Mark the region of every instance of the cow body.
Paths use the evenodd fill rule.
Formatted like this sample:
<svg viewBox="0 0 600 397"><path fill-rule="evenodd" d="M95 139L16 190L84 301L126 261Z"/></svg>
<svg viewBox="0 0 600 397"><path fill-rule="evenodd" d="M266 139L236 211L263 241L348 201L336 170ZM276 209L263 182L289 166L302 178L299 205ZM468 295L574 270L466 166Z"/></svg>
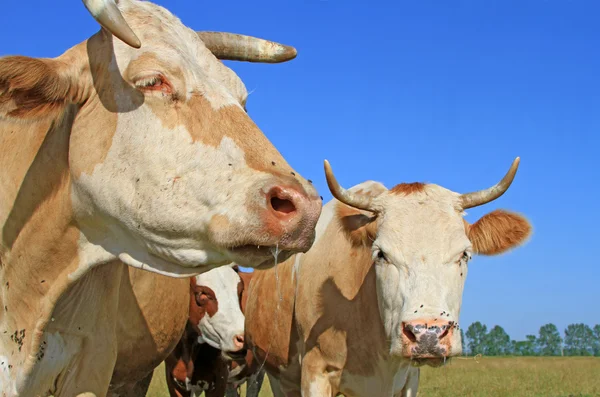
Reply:
<svg viewBox="0 0 600 397"><path fill-rule="evenodd" d="M115 384L131 376L145 375L150 367L159 363L182 335L187 308L181 281L161 279L161 275L186 278L235 261L248 266L274 266L272 247L284 248L282 259L310 247L322 203L313 187L290 167L245 112L247 92L241 80L210 51L211 34L193 32L165 9L145 1L121 0L117 9L111 0L85 0L87 7L107 29L112 29L122 15L142 41L141 49L129 47L103 30L54 59L40 59L17 56L0 58L0 309L0 390L3 396L106 396L114 372ZM226 43L211 44L226 59L261 61L240 51L228 59ZM151 275L130 271L129 267L155 273ZM132 346L147 350L143 356ZM135 44L131 36L120 36Z"/></svg>
<svg viewBox="0 0 600 397"><path fill-rule="evenodd" d="M435 185L401 184L390 190L371 180L334 196L356 204L361 210L334 199L325 206L317 227L317 240L309 252L292 257L275 269L255 271L246 311L246 338L259 361L266 359L266 367L275 396L335 396L339 393L349 396L416 396L420 365L440 366L461 350L458 320L463 287L470 253L497 254L517 245L527 238L531 227L524 218L505 212L491 212L472 226L462 220L462 196ZM328 176L330 188L338 183Z"/></svg>

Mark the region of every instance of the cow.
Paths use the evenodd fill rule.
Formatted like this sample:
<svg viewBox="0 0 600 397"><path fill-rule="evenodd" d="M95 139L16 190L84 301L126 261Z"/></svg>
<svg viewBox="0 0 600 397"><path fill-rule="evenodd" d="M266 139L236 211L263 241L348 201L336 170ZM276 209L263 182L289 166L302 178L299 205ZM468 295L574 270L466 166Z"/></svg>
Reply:
<svg viewBox="0 0 600 397"><path fill-rule="evenodd" d="M250 352L246 350L244 342L244 319L243 310L247 296L247 289L252 277L252 273L239 272L238 265L220 267L190 279L189 319L183 337L165 361L165 371L170 397L188 397L204 393L209 397L222 397L226 395L237 395L237 388L249 379L255 381L256 362Z"/></svg>
<svg viewBox="0 0 600 397"><path fill-rule="evenodd" d="M195 32L166 9L142 0L84 0L84 4L102 26L99 32L55 58L0 57L0 341L0 396L106 396L110 387L117 389L146 375L171 352L184 331L187 312L185 279L233 262L249 267L268 268L297 252L306 252L313 243L322 202L311 183L294 171L246 113L247 90L238 76L220 60L278 63L295 58L295 48L253 37L221 32ZM140 354L139 346L151 346Z"/></svg>
<svg viewBox="0 0 600 397"><path fill-rule="evenodd" d="M508 172L498 184L484 190L465 194L456 193L436 184L402 183L388 190L382 183L366 181L346 190L339 185L329 164L325 161L327 183L334 198L324 206L317 228L317 239L308 253L295 255L274 269L256 271L251 284L246 311L246 342L261 362L266 359L265 367L275 396L335 396L339 393L349 396L416 396L421 365L439 366L461 352L461 342L458 322L464 284L473 254L498 255L523 243L530 237L531 225L523 216L502 210L490 212L471 225L463 217L466 209L485 204L501 196L512 183L520 160L517 156Z"/></svg>

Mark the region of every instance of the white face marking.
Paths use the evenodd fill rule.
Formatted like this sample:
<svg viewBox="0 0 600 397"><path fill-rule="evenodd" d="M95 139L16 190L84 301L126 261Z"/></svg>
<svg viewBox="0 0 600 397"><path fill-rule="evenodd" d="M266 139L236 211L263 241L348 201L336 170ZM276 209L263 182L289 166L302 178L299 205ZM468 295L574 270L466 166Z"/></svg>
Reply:
<svg viewBox="0 0 600 397"><path fill-rule="evenodd" d="M463 290L467 272L467 262L458 263L465 251L469 251L471 246L466 234L461 214L456 209L456 194L438 186L427 185L427 193L414 193L404 196L386 193L377 198L378 204L385 209L379 220L377 237L373 244L373 258L376 264L378 296L380 311L386 332L391 341L391 352L396 355L401 353L402 322L417 320L437 320L457 323L459 318ZM461 350L460 332L453 332L451 343L453 353ZM384 258L377 257L380 251L384 253Z"/></svg>
<svg viewBox="0 0 600 397"><path fill-rule="evenodd" d="M245 318L241 311L238 293L238 285L241 281L239 275L229 266L223 266L197 276L196 277L196 285L210 288L215 294L218 304L218 311L211 317L207 312L198 325L202 335L198 339L200 343L207 343L213 347L226 351L236 351L241 348L233 343L236 335L244 335L244 324Z"/></svg>

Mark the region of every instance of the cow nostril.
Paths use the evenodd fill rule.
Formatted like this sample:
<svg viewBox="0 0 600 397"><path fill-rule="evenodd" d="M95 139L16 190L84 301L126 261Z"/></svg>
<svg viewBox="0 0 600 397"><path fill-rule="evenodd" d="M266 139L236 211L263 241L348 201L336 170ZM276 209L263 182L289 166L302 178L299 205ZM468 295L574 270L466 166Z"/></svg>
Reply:
<svg viewBox="0 0 600 397"><path fill-rule="evenodd" d="M270 198L270 205L272 209L276 212L281 213L287 215L292 213L296 211L296 208L292 201L275 196Z"/></svg>
<svg viewBox="0 0 600 397"><path fill-rule="evenodd" d="M243 335L235 335L234 338L234 342L239 346L243 346L245 341L245 340Z"/></svg>
<svg viewBox="0 0 600 397"><path fill-rule="evenodd" d="M417 340L415 335L412 330L414 328L409 324L407 324L403 326L403 333L404 335L409 341L414 343Z"/></svg>

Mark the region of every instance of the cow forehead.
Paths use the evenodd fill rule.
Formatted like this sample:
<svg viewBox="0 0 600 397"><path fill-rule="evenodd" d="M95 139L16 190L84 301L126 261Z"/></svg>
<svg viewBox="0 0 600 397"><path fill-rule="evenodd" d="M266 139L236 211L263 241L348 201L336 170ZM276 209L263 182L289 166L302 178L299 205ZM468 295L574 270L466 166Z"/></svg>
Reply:
<svg viewBox="0 0 600 397"><path fill-rule="evenodd" d="M235 73L216 58L206 47L195 31L184 25L181 20L162 7L152 3L128 0L119 5L125 18L130 26L143 42L142 48L138 50L131 48L118 40L114 39L117 63L121 71L126 70L131 62L138 60L138 67L142 65L151 71L153 64L173 72L178 77L183 77L186 92L199 91L208 97L216 95L220 96L228 94L235 99L237 104L244 104L248 94L245 86L239 77ZM140 57L147 62L139 62Z"/></svg>
<svg viewBox="0 0 600 397"><path fill-rule="evenodd" d="M230 266L221 266L196 276L196 286L202 286L211 288L216 295L217 299L224 294L235 294L237 297L237 290L238 284L241 280L237 272Z"/></svg>
<svg viewBox="0 0 600 397"><path fill-rule="evenodd" d="M459 204L459 195L437 185L425 185L422 190L401 194L388 193L377 199L385 209L378 226L377 241L381 248L393 250L403 261L408 262L416 260L430 262L444 262L470 245L465 229Z"/></svg>

